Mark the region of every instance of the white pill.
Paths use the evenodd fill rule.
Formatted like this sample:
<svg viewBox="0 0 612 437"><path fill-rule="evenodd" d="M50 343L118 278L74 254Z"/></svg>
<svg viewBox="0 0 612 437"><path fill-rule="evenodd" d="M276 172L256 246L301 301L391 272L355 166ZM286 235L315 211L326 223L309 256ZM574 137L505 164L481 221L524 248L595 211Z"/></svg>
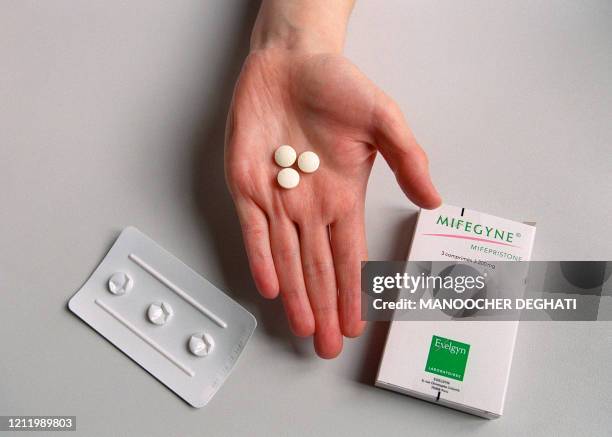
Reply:
<svg viewBox="0 0 612 437"><path fill-rule="evenodd" d="M131 290L134 284L133 279L127 274L123 272L115 272L110 278L108 282L108 289L112 294L120 296L125 294Z"/></svg>
<svg viewBox="0 0 612 437"><path fill-rule="evenodd" d="M297 156L296 152L291 146L287 145L282 145L275 151L274 156L275 162L282 167L289 167L294 164Z"/></svg>
<svg viewBox="0 0 612 437"><path fill-rule="evenodd" d="M151 304L148 309L147 314L149 321L154 324L159 325L163 325L171 319L173 315L173 311L170 305L164 302L157 302Z"/></svg>
<svg viewBox="0 0 612 437"><path fill-rule="evenodd" d="M318 169L320 162L319 158L317 154L311 151L308 151L301 153L298 159L298 166L301 171L305 173L313 173Z"/></svg>
<svg viewBox="0 0 612 437"><path fill-rule="evenodd" d="M213 350L215 345L215 341L211 335L207 333L199 333L191 336L189 342L189 349L192 354L200 357L204 357L210 354Z"/></svg>
<svg viewBox="0 0 612 437"><path fill-rule="evenodd" d="M277 181L280 186L286 189L291 189L296 187L299 183L300 178L299 174L295 169L291 168L285 168L280 170L277 176Z"/></svg>

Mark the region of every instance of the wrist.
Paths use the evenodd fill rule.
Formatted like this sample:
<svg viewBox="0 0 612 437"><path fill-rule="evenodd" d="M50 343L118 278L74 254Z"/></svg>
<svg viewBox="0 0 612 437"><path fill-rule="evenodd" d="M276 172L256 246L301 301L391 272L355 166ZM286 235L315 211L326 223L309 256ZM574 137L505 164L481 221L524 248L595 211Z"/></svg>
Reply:
<svg viewBox="0 0 612 437"><path fill-rule="evenodd" d="M308 30L291 28L285 29L265 29L260 32L253 32L250 44L250 51L254 51L268 49L275 49L307 53L342 53L343 43L343 38L337 38L313 33Z"/></svg>
<svg viewBox="0 0 612 437"><path fill-rule="evenodd" d="M251 51L266 49L278 49L302 52L317 53L341 53L343 48L347 24L352 6L352 0L335 0L331 2L324 0L311 0L306 7L301 0L263 0L251 37Z"/></svg>

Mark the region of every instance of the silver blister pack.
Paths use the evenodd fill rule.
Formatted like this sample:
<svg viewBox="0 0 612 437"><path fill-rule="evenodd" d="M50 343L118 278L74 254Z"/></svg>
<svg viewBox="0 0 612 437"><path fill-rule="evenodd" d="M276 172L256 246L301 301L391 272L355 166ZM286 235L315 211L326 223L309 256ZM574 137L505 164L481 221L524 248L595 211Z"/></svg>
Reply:
<svg viewBox="0 0 612 437"><path fill-rule="evenodd" d="M69 301L70 310L169 388L191 405L198 408L206 405L228 376L256 327L256 320L249 312L186 265L135 228L129 227L124 229L104 259L84 285Z"/></svg>

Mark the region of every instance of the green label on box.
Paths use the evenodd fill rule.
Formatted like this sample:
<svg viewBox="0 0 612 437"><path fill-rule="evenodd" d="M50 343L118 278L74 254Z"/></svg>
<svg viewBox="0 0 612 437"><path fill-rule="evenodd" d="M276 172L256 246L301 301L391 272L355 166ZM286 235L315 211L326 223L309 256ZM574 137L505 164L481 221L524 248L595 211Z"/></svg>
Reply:
<svg viewBox="0 0 612 437"><path fill-rule="evenodd" d="M454 340L433 335L427 361L425 371L460 381L463 381L465 371L470 348L469 344L459 342Z"/></svg>

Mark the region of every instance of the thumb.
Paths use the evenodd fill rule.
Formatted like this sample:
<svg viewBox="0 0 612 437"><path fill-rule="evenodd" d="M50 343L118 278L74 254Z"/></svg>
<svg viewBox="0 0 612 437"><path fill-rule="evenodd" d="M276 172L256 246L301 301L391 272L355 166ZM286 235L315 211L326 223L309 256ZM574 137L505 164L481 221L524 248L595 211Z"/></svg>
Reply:
<svg viewBox="0 0 612 437"><path fill-rule="evenodd" d="M418 206L428 209L438 208L442 201L430 178L427 155L417 142L408 126L398 105L390 98L381 92L376 105L374 117L374 137L377 147L394 173L398 183L408 198Z"/></svg>

